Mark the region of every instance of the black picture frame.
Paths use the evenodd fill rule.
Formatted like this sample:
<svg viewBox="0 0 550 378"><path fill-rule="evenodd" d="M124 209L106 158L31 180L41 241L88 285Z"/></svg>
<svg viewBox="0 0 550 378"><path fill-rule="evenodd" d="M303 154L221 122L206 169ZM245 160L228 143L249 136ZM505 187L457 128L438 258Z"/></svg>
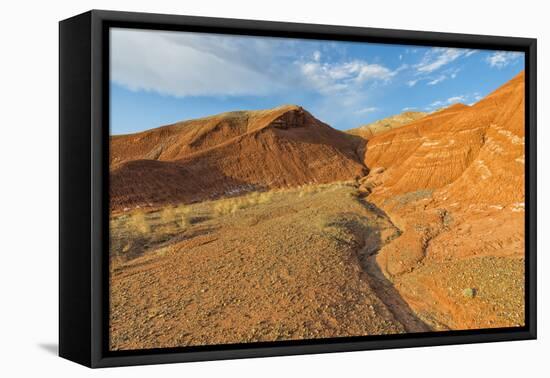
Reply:
<svg viewBox="0 0 550 378"><path fill-rule="evenodd" d="M536 63L536 39L412 31L214 18L93 10L59 22L59 75L60 179L59 271L59 356L90 367L100 367L319 353L535 339L536 335ZM109 218L108 209L109 77L109 44L108 31L110 27L121 27L283 37L450 47L518 51L525 52L526 94L525 130L526 166L525 178L526 192L525 275L526 301L526 323L525 327L339 338L193 347L131 351L108 351L108 252Z"/></svg>

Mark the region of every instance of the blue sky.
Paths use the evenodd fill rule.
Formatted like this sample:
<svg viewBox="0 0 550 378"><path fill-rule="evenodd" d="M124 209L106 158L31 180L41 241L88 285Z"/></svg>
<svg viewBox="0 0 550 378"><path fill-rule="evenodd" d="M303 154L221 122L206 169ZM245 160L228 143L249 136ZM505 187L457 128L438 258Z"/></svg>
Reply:
<svg viewBox="0 0 550 378"><path fill-rule="evenodd" d="M338 129L345 130L407 110L430 111L459 102L471 105L512 78L524 68L523 54L511 52L310 40L122 29L111 29L111 134L128 134L184 120L197 118L227 111L263 109L289 104L301 105L321 120Z"/></svg>

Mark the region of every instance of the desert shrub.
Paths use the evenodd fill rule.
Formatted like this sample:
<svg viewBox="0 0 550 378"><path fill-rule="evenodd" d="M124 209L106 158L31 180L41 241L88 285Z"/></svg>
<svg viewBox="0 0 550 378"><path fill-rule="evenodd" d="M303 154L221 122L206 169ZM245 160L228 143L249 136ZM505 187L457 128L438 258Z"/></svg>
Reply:
<svg viewBox="0 0 550 378"><path fill-rule="evenodd" d="M245 196L229 198L228 199L218 200L213 206L213 212L217 215L225 215L234 213L239 210L249 208L260 204L264 204L270 202L274 196L273 192L254 192L250 194Z"/></svg>
<svg viewBox="0 0 550 378"><path fill-rule="evenodd" d="M190 220L188 215L184 214L179 214L176 220L176 222L179 227L179 228L183 229L187 228L190 224Z"/></svg>
<svg viewBox="0 0 550 378"><path fill-rule="evenodd" d="M142 211L137 211L129 217L128 221L128 225L135 231L138 233L143 234L150 233L151 229L150 225L146 217L146 214Z"/></svg>
<svg viewBox="0 0 550 378"><path fill-rule="evenodd" d="M190 206L186 205L179 205L175 207L174 210L177 214L184 215L189 215L192 213L192 209Z"/></svg>
<svg viewBox="0 0 550 378"><path fill-rule="evenodd" d="M321 190L320 186L316 185L304 185L300 187L298 193L298 197L302 198L303 197L307 195L311 195L316 193L320 190Z"/></svg>
<svg viewBox="0 0 550 378"><path fill-rule="evenodd" d="M160 213L160 222L164 224L172 222L175 220L175 211L174 209L170 207L165 207Z"/></svg>
<svg viewBox="0 0 550 378"><path fill-rule="evenodd" d="M160 220L163 225L170 225L177 228L182 229L187 228L190 224L190 218L191 210L188 206L180 205L176 207L168 207L162 210L160 216Z"/></svg>
<svg viewBox="0 0 550 378"><path fill-rule="evenodd" d="M131 242L127 242L122 248L121 252L123 253L127 253L131 248L132 247Z"/></svg>
<svg viewBox="0 0 550 378"><path fill-rule="evenodd" d="M221 200L217 202L213 205L213 210L216 215L224 215L228 214L232 212L232 204L227 200Z"/></svg>
<svg viewBox="0 0 550 378"><path fill-rule="evenodd" d="M260 204L262 204L270 202L273 198L273 193L271 192L264 192L260 193L257 199L257 203Z"/></svg>

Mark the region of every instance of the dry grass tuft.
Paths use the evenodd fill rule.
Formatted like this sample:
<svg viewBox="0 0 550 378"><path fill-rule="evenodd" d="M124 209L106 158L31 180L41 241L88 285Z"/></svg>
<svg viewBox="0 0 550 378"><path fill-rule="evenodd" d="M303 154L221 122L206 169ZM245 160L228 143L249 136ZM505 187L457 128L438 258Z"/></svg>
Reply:
<svg viewBox="0 0 550 378"><path fill-rule="evenodd" d="M160 222L164 225L169 226L173 226L173 228L184 229L188 228L191 225L190 218L191 209L184 205L180 205L180 206L164 208L161 212L160 217Z"/></svg>
<svg viewBox="0 0 550 378"><path fill-rule="evenodd" d="M244 196L225 199L219 200L214 204L213 209L214 213L219 216L223 215L232 214L240 210L252 207L257 205L262 204L268 203L272 201L274 194L273 192L254 192L250 194L245 196Z"/></svg>
<svg viewBox="0 0 550 378"><path fill-rule="evenodd" d="M221 200L214 204L213 209L214 213L217 215L224 215L232 213L233 209L233 205L231 204L229 200Z"/></svg>
<svg viewBox="0 0 550 378"><path fill-rule="evenodd" d="M141 211L136 211L128 220L128 225L139 234L146 234L151 231L151 227L147 219L145 212Z"/></svg>
<svg viewBox="0 0 550 378"><path fill-rule="evenodd" d="M343 181L341 182L337 182L322 184L309 184L303 185L298 188L298 197L302 198L302 197L316 194L323 191L331 190L336 190L340 189L344 187L352 186L352 182Z"/></svg>

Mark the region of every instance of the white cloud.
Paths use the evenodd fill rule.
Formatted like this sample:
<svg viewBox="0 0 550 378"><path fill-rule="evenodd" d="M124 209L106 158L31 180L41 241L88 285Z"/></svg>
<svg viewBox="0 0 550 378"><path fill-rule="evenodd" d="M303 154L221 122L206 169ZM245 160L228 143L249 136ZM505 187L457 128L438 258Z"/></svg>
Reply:
<svg viewBox="0 0 550 378"><path fill-rule="evenodd" d="M386 81L390 79L396 74L389 69L381 65L377 64L369 64L365 63L360 63L358 68L359 72L357 79L360 83L369 80L381 80Z"/></svg>
<svg viewBox="0 0 550 378"><path fill-rule="evenodd" d="M194 96L222 96L267 95L287 91L298 86L319 92L324 95L332 95L344 92L351 97L358 97L356 93L367 83L386 82L407 66L403 65L394 71L378 63L370 63L358 59L327 62L318 45L313 42L304 50L304 43L291 40L281 40L246 37L229 37L193 33L145 31L118 28L111 31L111 81L134 91L149 91L177 97ZM307 57L296 61L297 56Z"/></svg>
<svg viewBox="0 0 550 378"><path fill-rule="evenodd" d="M319 62L321 57L321 52L317 50L315 52L314 50L313 56L313 60L317 62Z"/></svg>
<svg viewBox="0 0 550 378"><path fill-rule="evenodd" d="M235 39L231 40L221 38L216 36L206 37L190 33L156 32L125 29L112 29L111 34L111 79L116 83L135 91L142 90L180 97L186 96L263 94L280 89L280 84L264 73L255 65L261 62L255 62L244 55L235 54L235 50L240 52L242 40ZM255 49L266 49L269 47L258 45ZM270 51L265 51L267 57Z"/></svg>
<svg viewBox="0 0 550 378"><path fill-rule="evenodd" d="M461 49L447 48L433 48L428 51L424 56L421 61L421 62L416 65L417 71L420 73L430 73L437 70L447 64L455 60L462 55L463 55L463 51Z"/></svg>
<svg viewBox="0 0 550 378"><path fill-rule="evenodd" d="M452 68L445 70L445 72L444 73L448 75L451 79L455 79L458 75L458 73L463 69L461 68Z"/></svg>
<svg viewBox="0 0 550 378"><path fill-rule="evenodd" d="M407 64L402 64L393 72L396 74L402 71L407 69L408 67L409 69L409 65Z"/></svg>
<svg viewBox="0 0 550 378"><path fill-rule="evenodd" d="M444 101L438 100L439 101L435 101L431 103L428 107L431 108L438 107L444 105L445 103Z"/></svg>
<svg viewBox="0 0 550 378"><path fill-rule="evenodd" d="M461 96L456 96L448 98L446 101L447 104L451 104L465 101L466 99L467 98L463 95L459 95Z"/></svg>
<svg viewBox="0 0 550 378"><path fill-rule="evenodd" d="M378 111L379 109L375 107L365 107L367 108L360 109L356 111L355 110L355 114L361 114L359 115L366 114Z"/></svg>
<svg viewBox="0 0 550 378"><path fill-rule="evenodd" d="M406 107L402 109L403 112L410 111L417 109L416 107Z"/></svg>
<svg viewBox="0 0 550 378"><path fill-rule="evenodd" d="M428 85L435 85L443 81L447 78L445 75L442 75L438 77L434 79L433 79L426 84Z"/></svg>
<svg viewBox="0 0 550 378"><path fill-rule="evenodd" d="M459 96L454 96L446 99L444 100L438 100L433 102L425 108L428 110L433 110L433 109L447 106L458 103L463 103L467 101L471 96L463 95L457 95Z"/></svg>
<svg viewBox="0 0 550 378"><path fill-rule="evenodd" d="M457 59L467 57L477 52L477 50L450 48L443 48L437 47L435 48L425 49L419 62L411 67L413 69L407 72L411 75L405 83L408 87L413 87L425 80L425 85L433 86L449 79L455 79L462 68L457 67Z"/></svg>
<svg viewBox="0 0 550 378"><path fill-rule="evenodd" d="M322 93L331 93L353 88L361 85L367 82L383 81L384 82L389 80L396 75L396 71L393 71L386 67L379 64L370 64L361 60L353 60L353 61L333 63L324 63L317 61L297 62L303 75L307 82L315 89Z"/></svg>
<svg viewBox="0 0 550 378"><path fill-rule="evenodd" d="M496 51L492 54L486 58L487 63L492 67L496 67L496 68L500 69L508 65L516 62L519 58L523 56L523 53L517 52Z"/></svg>
<svg viewBox="0 0 550 378"><path fill-rule="evenodd" d="M467 104L470 106L471 106L475 104L482 99L482 97L477 91L470 96L468 96L468 100L471 101Z"/></svg>
<svg viewBox="0 0 550 378"><path fill-rule="evenodd" d="M425 53L421 61L415 66L419 74L424 74L431 73L450 63L463 56L470 56L474 50L453 48L433 48Z"/></svg>

